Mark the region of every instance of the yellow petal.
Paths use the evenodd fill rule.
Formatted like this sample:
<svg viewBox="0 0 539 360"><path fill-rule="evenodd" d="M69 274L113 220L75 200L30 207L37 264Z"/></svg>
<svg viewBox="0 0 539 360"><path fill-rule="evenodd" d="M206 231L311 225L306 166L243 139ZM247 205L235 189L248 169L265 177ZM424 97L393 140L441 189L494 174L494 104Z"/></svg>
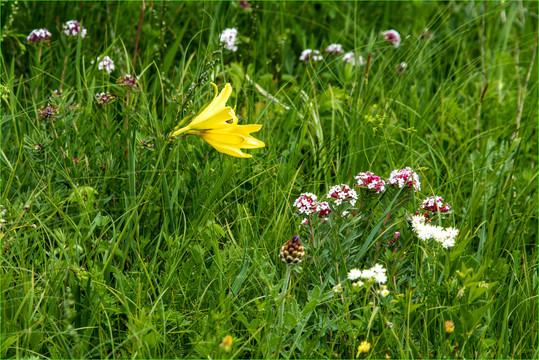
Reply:
<svg viewBox="0 0 539 360"><path fill-rule="evenodd" d="M251 149L265 147L265 143L251 136L247 136L245 141L240 147L240 148L245 149Z"/></svg>
<svg viewBox="0 0 539 360"><path fill-rule="evenodd" d="M196 129L200 130L215 129L220 128L231 124L227 122L232 120L232 124L236 124L238 120L232 108L230 107L225 107L216 111L203 118L197 116L196 123L194 120L189 126L190 129Z"/></svg>
<svg viewBox="0 0 539 360"><path fill-rule="evenodd" d="M222 144L234 145L238 147L244 143L246 139L246 137L240 134L236 134L234 133L209 130L210 131L204 131L199 134L204 140L208 142L210 141L224 143Z"/></svg>
<svg viewBox="0 0 539 360"><path fill-rule="evenodd" d="M217 95L218 90L217 86L213 83L211 83L215 90L215 95L213 99L209 105L201 112L197 115L189 125L191 129L201 129L200 124L208 118L214 116L216 112L217 112L224 108L232 92L232 88L229 83L226 84L224 89Z"/></svg>
<svg viewBox="0 0 539 360"><path fill-rule="evenodd" d="M224 88L221 92L214 100L214 104L216 108L224 107L230 96L232 92L232 88L230 84L226 83ZM211 83L215 89L217 93L217 87L215 84Z"/></svg>
<svg viewBox="0 0 539 360"><path fill-rule="evenodd" d="M246 154L241 151L237 145L222 142L213 140L214 139L205 138L205 139L208 143L209 144L218 151L232 156L244 158L248 158L252 157L252 155Z"/></svg>
<svg viewBox="0 0 539 360"><path fill-rule="evenodd" d="M247 125L238 125L238 129L236 131L240 133L245 135L249 135L250 133L259 131L261 129L262 125L258 124L251 124Z"/></svg>

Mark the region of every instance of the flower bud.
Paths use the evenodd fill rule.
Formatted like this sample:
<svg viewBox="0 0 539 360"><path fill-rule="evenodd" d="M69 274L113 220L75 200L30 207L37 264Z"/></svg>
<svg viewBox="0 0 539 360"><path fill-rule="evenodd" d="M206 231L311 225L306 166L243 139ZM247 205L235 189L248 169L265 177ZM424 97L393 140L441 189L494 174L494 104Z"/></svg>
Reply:
<svg viewBox="0 0 539 360"><path fill-rule="evenodd" d="M304 251L304 247L299 239L299 236L295 236L295 237L286 242L281 248L280 252L279 257L283 263L293 264L300 263L303 259L305 253Z"/></svg>

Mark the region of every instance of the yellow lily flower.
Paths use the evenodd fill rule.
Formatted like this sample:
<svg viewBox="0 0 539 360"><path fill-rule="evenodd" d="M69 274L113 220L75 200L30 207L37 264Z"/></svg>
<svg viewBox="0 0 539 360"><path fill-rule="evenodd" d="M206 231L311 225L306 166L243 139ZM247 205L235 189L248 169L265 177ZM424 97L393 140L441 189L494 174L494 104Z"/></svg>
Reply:
<svg viewBox="0 0 539 360"><path fill-rule="evenodd" d="M211 103L200 111L193 119L190 124L180 129L175 129L171 136L177 136L183 133L199 136L207 142L218 151L235 157L248 158L253 156L244 153L239 149L250 149L264 147L264 143L249 134L253 132L259 131L262 125L237 125L238 120L233 109L225 105L232 91L230 84L226 84L224 89L218 94L218 89L216 85L212 83L211 84L215 89L215 96Z"/></svg>
<svg viewBox="0 0 539 360"><path fill-rule="evenodd" d="M238 125L234 124L224 128L201 131L196 133L214 148L218 151L232 156L246 158L252 157L252 155L243 153L240 149L251 149L265 147L265 143L257 139L249 134L253 132L259 131L262 125Z"/></svg>
<svg viewBox="0 0 539 360"><path fill-rule="evenodd" d="M231 95L232 89L229 83L226 84L224 89L218 94L218 87L213 83L211 83L215 90L215 95L212 101L196 115L190 124L180 129L174 129L177 130L170 135L173 136L177 136L190 130L197 130L218 129L233 124L237 124L238 120L233 109L230 107L225 105Z"/></svg>

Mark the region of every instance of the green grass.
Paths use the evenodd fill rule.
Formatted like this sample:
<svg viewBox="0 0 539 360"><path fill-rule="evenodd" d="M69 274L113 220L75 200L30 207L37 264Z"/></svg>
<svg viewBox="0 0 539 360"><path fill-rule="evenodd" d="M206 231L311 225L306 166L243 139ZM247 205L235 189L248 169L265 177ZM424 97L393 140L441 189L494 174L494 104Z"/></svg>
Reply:
<svg viewBox="0 0 539 360"><path fill-rule="evenodd" d="M537 2L256 2L247 11L234 2L147 2L140 26L136 62L134 56L142 4L138 2L1 2L1 142L1 202L4 209L1 233L1 358L355 358L363 340L373 345L361 358L538 358L538 179ZM411 166L420 176L422 191L392 191L373 197L356 188L364 202L354 218L333 217L313 233L301 228L292 203L303 192L313 192L321 200L334 184L354 185L358 172L371 171L387 179L392 170ZM222 88L228 81L234 89L228 104L234 107L242 124L263 124L254 136L267 144L265 148L244 151L254 158L242 159L221 154L195 135L170 141L169 134L182 118L199 110L213 95L212 81ZM454 210L442 222L460 231L452 250L416 238L407 220L426 196L441 195ZM389 297L365 290L355 291L346 275L351 268L367 269L378 263L387 268ZM300 266L285 265L278 259L282 244L299 234L307 254ZM340 56L323 53L331 42L371 60L368 66L345 66ZM232 26L239 30L238 52L228 51L218 44L221 31ZM70 19L81 20L88 33L85 39L67 38L60 29ZM49 45L34 45L25 40L32 29L44 27L53 34ZM319 49L325 60L306 64L298 59L304 48ZM91 62L104 54L114 59L116 69L109 75ZM117 79L126 74L139 76L137 92L117 85ZM384 41L381 32L398 29L403 41L398 49ZM53 120L41 120L39 110L49 104L59 109ZM97 104L94 94L108 91L117 98L106 106ZM230 350L220 345L227 334L234 339ZM402 234L395 246L387 245L396 230ZM432 39L419 39L425 27L432 31ZM454 332L446 334L445 321L454 321ZM401 74L395 70L401 61L409 64ZM340 282L343 293L331 290ZM61 99L52 93L61 88Z"/></svg>

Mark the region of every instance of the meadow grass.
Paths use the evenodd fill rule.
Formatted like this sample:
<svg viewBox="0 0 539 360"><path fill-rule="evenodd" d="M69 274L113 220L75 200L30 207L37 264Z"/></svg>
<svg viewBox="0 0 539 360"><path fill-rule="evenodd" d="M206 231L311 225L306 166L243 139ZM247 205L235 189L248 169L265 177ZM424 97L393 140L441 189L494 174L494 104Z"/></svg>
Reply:
<svg viewBox="0 0 539 360"><path fill-rule="evenodd" d="M537 175L538 150L537 31L537 2L251 2L246 10L237 2L48 2L5 2L1 2L1 204L1 358L538 358ZM246 160L219 153L197 136L183 136L171 140L169 134L182 118L195 113L214 96L210 82L234 87L229 102L243 124L262 124L255 136L267 147L243 151L254 156ZM371 171L387 179L392 171L410 166L419 176L422 190L400 189L374 195L356 187L359 202L346 208L357 216L345 218L335 210L329 222L301 228L294 202L305 191L323 198L334 184L355 185L358 172ZM459 234L451 250L419 239L408 222L426 196L441 195L453 209L448 216L435 216L436 224L458 228ZM379 263L386 269L388 296L380 296L378 283L358 290L347 277L351 269L369 269ZM307 253L299 265L286 265L278 259L282 244L298 234ZM341 56L323 52L331 42L362 56L366 64L346 65ZM62 25L75 18L88 30L86 38L65 36ZM238 31L237 51L228 50L219 42L222 30L235 27ZM46 43L32 44L25 37L35 28L47 28L53 36ZM382 31L396 29L403 39L398 49L383 39ZM319 49L324 60L303 62L298 59L303 49ZM96 66L104 54L114 59L115 69L110 75ZM136 89L117 83L127 73L138 78ZM110 92L116 99L105 105L98 104L95 93ZM42 114L48 105L55 114L48 119Z"/></svg>

